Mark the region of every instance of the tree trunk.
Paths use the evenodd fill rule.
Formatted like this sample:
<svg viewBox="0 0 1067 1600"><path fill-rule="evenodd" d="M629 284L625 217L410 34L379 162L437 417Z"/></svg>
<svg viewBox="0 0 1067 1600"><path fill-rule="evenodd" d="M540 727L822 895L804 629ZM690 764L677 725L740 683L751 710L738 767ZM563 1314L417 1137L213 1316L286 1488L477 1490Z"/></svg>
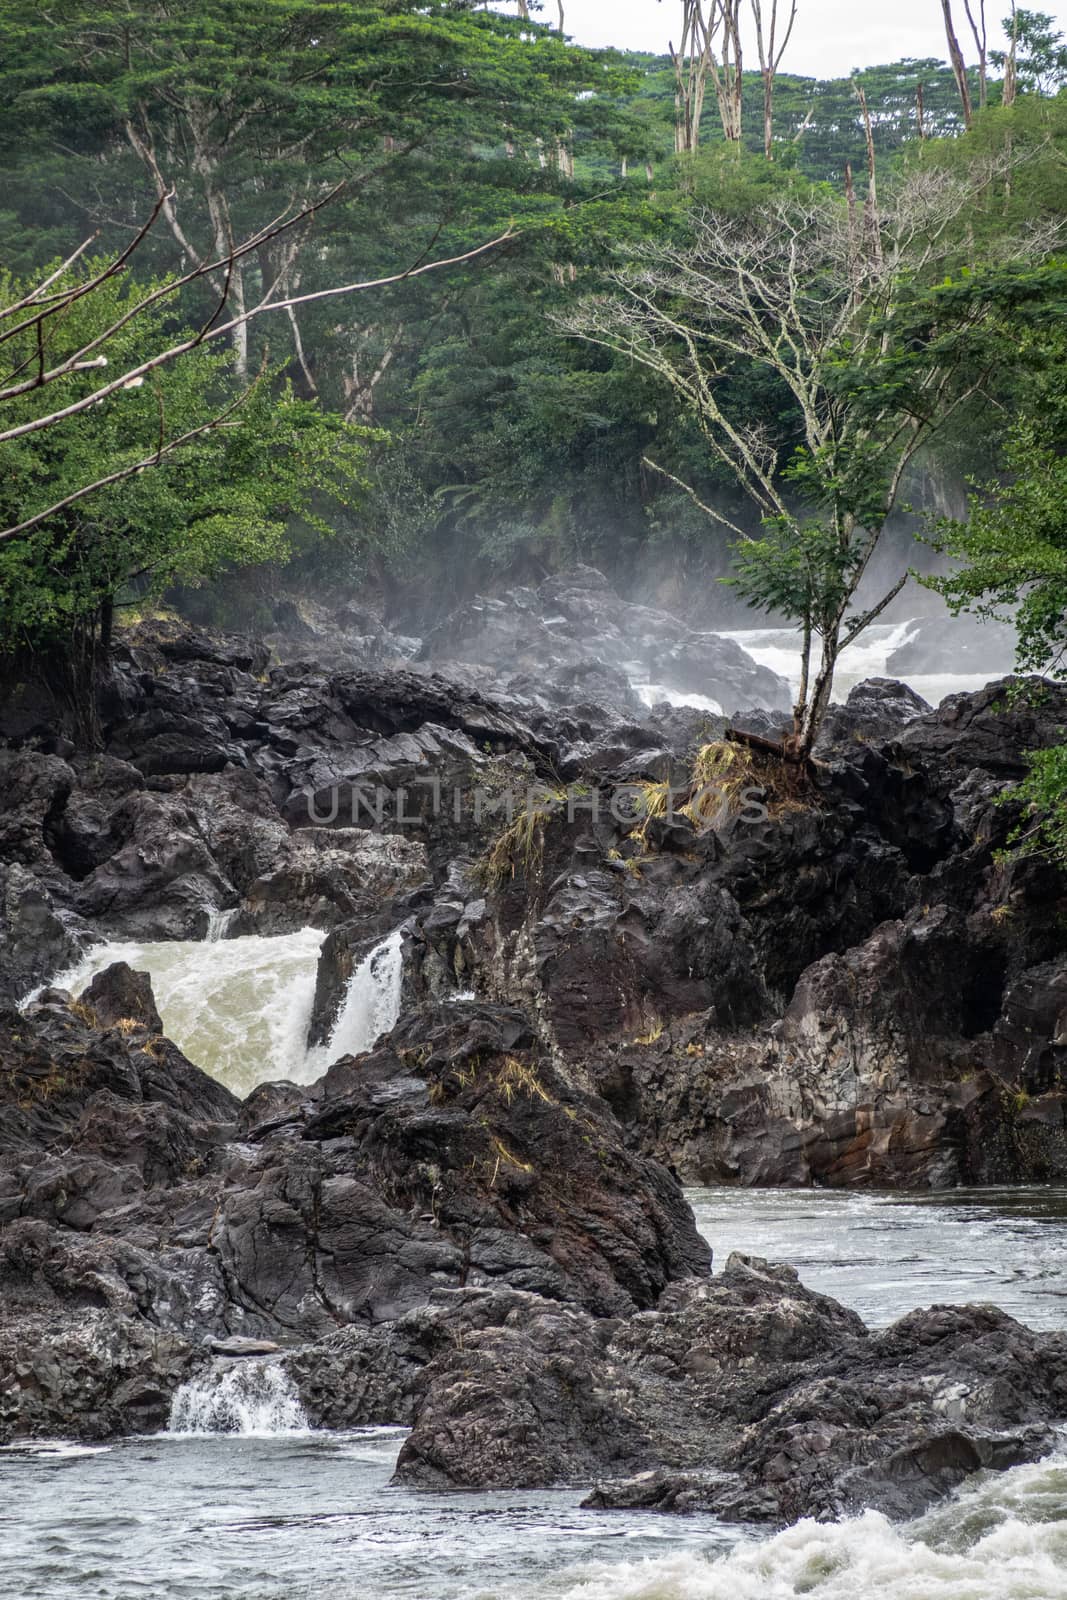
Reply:
<svg viewBox="0 0 1067 1600"><path fill-rule="evenodd" d="M839 648L836 630L824 637L822 656L809 701L806 708L797 749L797 756L804 761L810 758L829 706L832 693Z"/></svg>
<svg viewBox="0 0 1067 1600"><path fill-rule="evenodd" d="M951 64L956 81L963 112L965 127L969 130L973 123L973 110L966 67L953 21L951 0L941 0Z"/></svg>
<svg viewBox="0 0 1067 1600"><path fill-rule="evenodd" d="M1012 0L1011 22L1012 23L1010 49L1006 60L1002 102L1005 107L1009 107L1015 103L1017 97L1018 77L1017 69L1018 49L1018 14L1016 2Z"/></svg>
<svg viewBox="0 0 1067 1600"><path fill-rule="evenodd" d="M750 0L753 17L764 95L764 150L767 161L773 161L773 108L775 80L795 26L798 0L787 0L789 11L783 34L779 32L779 0L771 0L769 16L765 25L764 0ZM740 70L740 55L737 63Z"/></svg>
<svg viewBox="0 0 1067 1600"><path fill-rule="evenodd" d="M986 0L974 0L977 10L977 18L971 0L964 0L965 11L974 37L978 54L979 80L979 109L985 109L988 99L988 34L986 12Z"/></svg>

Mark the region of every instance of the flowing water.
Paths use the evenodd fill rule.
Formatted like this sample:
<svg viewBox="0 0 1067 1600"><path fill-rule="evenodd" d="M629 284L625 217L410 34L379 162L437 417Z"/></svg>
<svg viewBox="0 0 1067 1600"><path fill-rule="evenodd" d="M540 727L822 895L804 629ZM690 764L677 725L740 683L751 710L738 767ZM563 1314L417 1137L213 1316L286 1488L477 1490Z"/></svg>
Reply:
<svg viewBox="0 0 1067 1600"><path fill-rule="evenodd" d="M392 1600L861 1600L1067 1600L1067 1448L1042 1464L976 1477L954 1499L911 1524L895 1527L874 1512L822 1526L807 1521L776 1535L722 1526L709 1519L582 1511L579 1492L526 1492L438 1497L388 1487L403 1431L377 1428L344 1434L308 1433L297 1402L268 1360L218 1366L177 1396L168 1434L100 1447L39 1443L0 1451L0 1595L29 1600ZM1067 1324L1067 1190L1023 1189L904 1198L812 1192L692 1191L690 1199L722 1265L733 1248L793 1262L812 1286L834 1294L882 1326L918 1303L973 1300L995 1301L1037 1327Z"/></svg>
<svg viewBox="0 0 1067 1600"><path fill-rule="evenodd" d="M212 938L226 929L223 921L212 928L206 941L110 942L95 946L77 966L56 976L52 983L79 995L97 974L119 960L150 974L156 1003L167 1035L197 1064L243 1098L260 1082L287 1079L302 1085L314 1082L334 1059L366 1050L397 1022L403 967L402 935L397 931L371 951L355 972L327 1045L309 1049L307 1041L323 934L313 928L277 937Z"/></svg>
<svg viewBox="0 0 1067 1600"><path fill-rule="evenodd" d="M892 624L874 624L866 630L861 640L842 653L835 678L834 701L844 702L853 687L871 677L891 677L904 681L934 707L948 695L975 691L1002 674L992 668L986 672L963 674L946 671L934 674L892 672L887 664L892 653L910 640L918 627L915 621ZM787 627L726 631L720 635L740 645L755 661L787 679L795 696L799 688L801 664L801 636L799 630ZM747 707L725 706L713 698L644 681L641 669L636 663L631 670L635 691L649 708L663 702L720 715ZM952 658L951 633L946 631L945 656L946 668ZM946 619L946 630L951 629L951 621Z"/></svg>
<svg viewBox="0 0 1067 1600"><path fill-rule="evenodd" d="M912 637L918 625L914 620L900 623L871 625L857 643L842 652L835 677L834 699L843 703L854 686L872 677L893 677L905 682L931 705L936 706L949 694L974 692L1002 673L995 671L961 674L946 670L936 674L891 672L888 666L889 657ZM798 629L786 628L767 628L724 633L723 637L732 639L757 661L787 679L795 693L799 687L801 655L801 637ZM951 622L946 618L945 661L947 670L952 658Z"/></svg>

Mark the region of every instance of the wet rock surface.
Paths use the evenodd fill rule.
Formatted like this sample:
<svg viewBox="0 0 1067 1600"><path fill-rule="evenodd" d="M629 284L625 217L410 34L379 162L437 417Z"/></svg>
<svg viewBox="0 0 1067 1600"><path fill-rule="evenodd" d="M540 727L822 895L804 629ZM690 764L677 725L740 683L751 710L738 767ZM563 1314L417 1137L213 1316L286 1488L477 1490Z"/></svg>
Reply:
<svg viewBox="0 0 1067 1600"><path fill-rule="evenodd" d="M0 1435L106 1435L162 1427L177 1386L243 1350L282 1366L316 1425L410 1424L398 1479L427 1488L594 1483L595 1503L777 1521L870 1505L909 1516L977 1468L1036 1459L1067 1412L1064 1340L1030 1333L988 1307L920 1311L879 1335L780 1268L736 1258L714 1280L679 1181L896 1186L1062 1180L1067 1174L1065 882L1050 864L1006 853L1026 751L1061 741L1067 706L1062 688L1006 682L931 710L900 684L872 680L827 719L813 781L797 788L770 757L724 740L725 717L642 705L633 675L733 704L785 704L749 657L614 595L587 570L467 608L419 646L354 613L326 649L323 617L280 616L276 651L167 622L125 636L102 705L104 749L79 752L47 698L21 694L0 722L0 1283ZM263 1083L241 1103L169 1042L146 975L115 964L77 1000L47 987L20 1012L16 1005L102 939L202 939L226 911L231 935L323 932L312 1042L328 1040L354 970L383 938L403 931L400 1021L365 1054L336 1061L316 1084ZM781 716L747 719L770 736Z"/></svg>
<svg viewBox="0 0 1067 1600"><path fill-rule="evenodd" d="M981 1467L1001 1468L1040 1458L1053 1442L1053 1423L1067 1404L1067 1339L1035 1335L993 1308L940 1308L912 1313L881 1334L869 1335L855 1314L804 1289L790 1269L734 1255L714 1282L676 1285L655 1310L613 1325L520 1303L433 1357L418 1384L414 1426L397 1463L397 1480L426 1487L521 1487L600 1480L586 1504L601 1509L709 1510L729 1521L778 1523L875 1507L894 1517L913 1517Z"/></svg>

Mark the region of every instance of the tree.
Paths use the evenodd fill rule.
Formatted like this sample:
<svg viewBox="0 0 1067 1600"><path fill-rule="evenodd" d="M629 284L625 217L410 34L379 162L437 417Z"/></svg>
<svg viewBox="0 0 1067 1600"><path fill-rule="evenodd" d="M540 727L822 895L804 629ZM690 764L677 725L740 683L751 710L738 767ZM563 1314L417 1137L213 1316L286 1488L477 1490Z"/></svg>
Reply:
<svg viewBox="0 0 1067 1600"><path fill-rule="evenodd" d="M839 655L884 611L908 581L906 569L882 594L859 596L887 520L898 507L907 471L921 451L988 378L977 332L989 310L978 300L961 308L931 288L959 258L953 231L996 177L985 167L959 177L920 169L907 177L880 212L870 207L863 224L835 199L782 197L746 220L706 214L693 218L693 242L648 244L613 278L613 292L591 299L562 323L572 335L600 344L655 373L699 421L709 452L740 486L763 526L757 538L729 511L702 501L702 509L736 541L736 586L751 605L796 620L802 634L802 671L789 754L807 758L826 714ZM782 426L754 419L739 377L754 369L783 394Z"/></svg>
<svg viewBox="0 0 1067 1600"><path fill-rule="evenodd" d="M771 0L769 15L765 15L765 0L751 0L763 86L764 149L767 160L773 160L773 117L775 80L794 30L797 12L797 0L789 0L789 13L783 29L779 34L779 15L778 0Z"/></svg>
<svg viewBox="0 0 1067 1600"><path fill-rule="evenodd" d="M721 49L717 54L713 48L710 60L710 69L716 92L724 135L729 143L740 145L743 128L743 59L741 25L742 0L710 0L716 8L715 14L721 36Z"/></svg>
<svg viewBox="0 0 1067 1600"><path fill-rule="evenodd" d="M366 435L286 391L273 397L267 373L249 388L234 386L232 353L200 344L146 378L134 378L66 423L10 438L0 445L0 521L23 529L0 545L0 658L6 675L42 675L65 699L88 738L95 732L92 685L108 649L114 607L123 599L157 594L174 578L198 581L229 565L287 557L296 520L324 532L323 510L351 503L365 477ZM121 323L129 307L129 285L92 261L55 279L53 289L96 282L88 294L69 298L61 326L49 329L50 350L57 361L100 340L115 368L137 370L145 345L174 338L170 304L163 295L133 321ZM4 406L5 421L36 421L49 403L78 402L92 391L99 370L76 362L72 370L46 387L32 388ZM36 359L36 331L29 329L7 341L5 355L16 366ZM34 287L0 278L4 305L17 305Z"/></svg>
<svg viewBox="0 0 1067 1600"><path fill-rule="evenodd" d="M1013 6L1012 16L1004 20L1003 28L1012 44L1009 52L992 52L991 61L1005 73L1005 83L1010 82L1012 87L1011 100L1018 93L1049 95L1054 93L1067 82L1067 44L1062 33L1055 28L1055 19L1049 14ZM1005 103L1011 102L1005 93Z"/></svg>
<svg viewBox="0 0 1067 1600"><path fill-rule="evenodd" d="M950 575L931 581L955 610L973 609L986 616L1012 614L1018 628L1020 665L1026 670L1067 675L1067 337L1062 330L1067 311L1067 268L1053 264L1028 273L1003 271L965 287L960 293L991 302L998 318L1002 356L1016 364L1021 375L1011 388L1012 423L1006 434L996 476L975 482L966 521L941 520L935 527L938 547L957 563Z"/></svg>
<svg viewBox="0 0 1067 1600"><path fill-rule="evenodd" d="M988 102L988 68L989 64L988 31L986 11L986 0L964 0L965 11L974 40L978 57L979 107L984 110Z"/></svg>
<svg viewBox="0 0 1067 1600"><path fill-rule="evenodd" d="M675 150L677 154L691 154L698 146L708 79L711 69L714 27L716 22L717 0L709 0L709 9L706 16L704 0L683 0L681 29L678 48L670 41L669 50L676 81L675 110Z"/></svg>
<svg viewBox="0 0 1067 1600"><path fill-rule="evenodd" d="M968 610L987 617L1011 617L1018 629L1018 662L1023 671L1067 678L1067 339L1062 331L1067 307L1067 268L1056 265L1023 276L1000 275L992 285L1001 315L1003 341L1017 352L1022 376L1013 393L1014 419L1006 437L998 476L975 483L966 520L937 522L934 542L957 563L950 575L928 581L944 595L955 612ZM1028 753L1028 776L1010 795L1024 816L1011 841L1024 852L1043 854L1067 866L1067 744Z"/></svg>
<svg viewBox="0 0 1067 1600"><path fill-rule="evenodd" d="M741 0L682 0L682 23L678 49L671 41L669 48L675 79L675 153L691 154L698 148L707 86L710 77L716 93L724 135L729 142L739 143L742 135L743 86L740 20Z"/></svg>
<svg viewBox="0 0 1067 1600"><path fill-rule="evenodd" d="M973 107L967 70L954 23L951 0L941 0L950 60L955 78L962 108L965 126L970 129L973 119Z"/></svg>
<svg viewBox="0 0 1067 1600"><path fill-rule="evenodd" d="M94 679L107 654L114 608L123 594L157 593L171 581L202 579L226 565L286 558L295 527L328 535L327 506L343 512L364 482L367 432L273 384L266 362L250 384L220 342L240 323L290 309L270 284L257 304L235 311L228 300L236 263L307 220L306 209L232 247L226 260L200 262L183 276L137 285L128 271L164 206L164 200L119 258L87 261L87 244L30 284L0 276L0 668L46 676L67 698L87 738L94 734ZM181 326L182 293L218 274L224 286L211 315L198 326ZM334 298L384 284L339 285L304 299ZM399 277L417 277L445 263L418 263Z"/></svg>
<svg viewBox="0 0 1067 1600"><path fill-rule="evenodd" d="M234 262L228 293L236 314L232 335L240 372L256 362L255 329L238 315L272 284L281 302L352 274L354 251L363 277L385 276L394 257L379 250L382 216L413 171L416 187L431 166L435 179L434 211L419 210L427 239L456 216L459 174L505 147L570 151L570 130L583 127L589 96L612 85L610 71L547 29L449 0L333 0L320 4L299 0L127 0L103 11L93 0L8 0L0 17L0 147L13 196L26 184L25 215L36 229L44 195L81 237L89 220L115 248L144 211L146 193L161 203L163 224L144 260L158 273L227 258L230 245L254 232L263 218L314 203L344 180L346 186L327 223L289 231ZM320 389L319 349L336 347L336 333L292 303L284 314L292 351L292 377L308 395ZM352 329L351 354L363 371L375 369Z"/></svg>

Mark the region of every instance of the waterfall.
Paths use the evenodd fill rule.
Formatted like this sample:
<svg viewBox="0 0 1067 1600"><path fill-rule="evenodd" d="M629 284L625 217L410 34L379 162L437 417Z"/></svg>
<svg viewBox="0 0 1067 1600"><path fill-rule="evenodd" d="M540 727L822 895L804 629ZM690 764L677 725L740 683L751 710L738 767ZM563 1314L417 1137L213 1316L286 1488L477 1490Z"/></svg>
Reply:
<svg viewBox="0 0 1067 1600"><path fill-rule="evenodd" d="M182 1385L173 1396L168 1429L174 1435L214 1434L273 1435L308 1431L309 1423L298 1396L278 1361L244 1360L237 1364L217 1365L201 1376Z"/></svg>
<svg viewBox="0 0 1067 1600"><path fill-rule="evenodd" d="M398 931L376 946L354 972L328 1046L309 1049L308 1040L323 932L309 928L289 935L223 937L230 913L219 913L207 939L201 941L111 942L94 946L77 965L55 977L51 983L78 996L97 974L118 960L149 974L166 1035L193 1061L241 1097L263 1082L283 1079L310 1085L340 1056L365 1050L394 1026L399 1013L403 970L402 936Z"/></svg>
<svg viewBox="0 0 1067 1600"><path fill-rule="evenodd" d="M209 943L216 943L225 939L238 914L238 908L227 910L214 909L210 911L208 926L204 940Z"/></svg>
<svg viewBox="0 0 1067 1600"><path fill-rule="evenodd" d="M853 687L871 677L903 676L889 671L888 662L893 653L913 637L919 622L915 619L897 623L877 623L870 626L855 644L842 652L835 680L833 700L843 702ZM801 655L801 634L796 628L766 628L724 632L721 636L737 643L759 664L769 668L789 681L795 694L799 686ZM984 686L991 674L987 672L953 673L951 633L946 620L945 661L943 670L937 673L905 673L902 678L913 690L934 706L951 693L972 692Z"/></svg>
<svg viewBox="0 0 1067 1600"><path fill-rule="evenodd" d="M394 1027L399 1016L403 970L403 935L398 929L367 955L350 980L345 1000L336 1021L328 1044L321 1053L326 1057L323 1067L345 1055L356 1055L371 1048L377 1039Z"/></svg>

